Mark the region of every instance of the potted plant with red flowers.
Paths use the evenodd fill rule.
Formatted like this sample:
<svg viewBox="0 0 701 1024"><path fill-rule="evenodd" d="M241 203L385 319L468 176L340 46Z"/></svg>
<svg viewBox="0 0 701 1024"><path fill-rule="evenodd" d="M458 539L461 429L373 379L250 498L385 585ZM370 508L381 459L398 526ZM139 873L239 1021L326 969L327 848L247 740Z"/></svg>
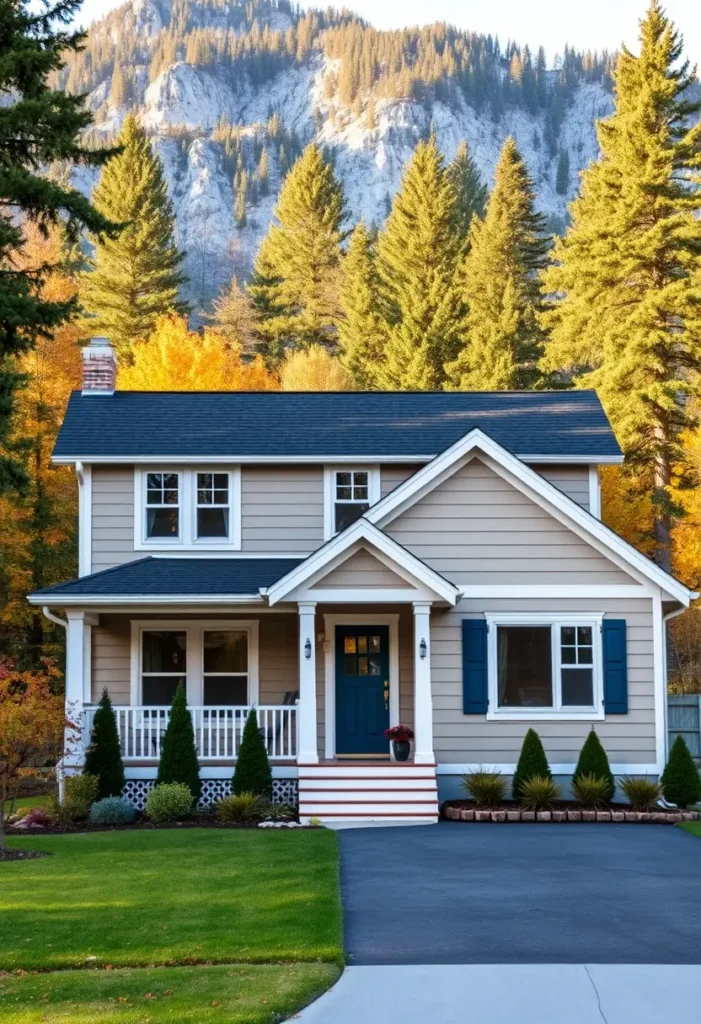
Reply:
<svg viewBox="0 0 701 1024"><path fill-rule="evenodd" d="M411 741L414 737L414 733L411 727L399 724L385 730L385 736L391 741L395 760L400 761L407 761L409 757L411 745Z"/></svg>

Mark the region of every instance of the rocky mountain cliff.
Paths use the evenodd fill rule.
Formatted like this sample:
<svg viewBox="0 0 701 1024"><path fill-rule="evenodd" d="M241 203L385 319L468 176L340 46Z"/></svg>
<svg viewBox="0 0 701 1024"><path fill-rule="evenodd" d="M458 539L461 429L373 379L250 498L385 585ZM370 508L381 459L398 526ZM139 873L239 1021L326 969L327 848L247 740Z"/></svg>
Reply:
<svg viewBox="0 0 701 1024"><path fill-rule="evenodd" d="M485 181L489 181L504 137L513 135L528 164L538 190L538 203L556 230L564 225L567 205L576 188L578 172L597 154L594 120L611 112L610 59L569 53L554 70L545 70L543 54L534 57L510 43L502 53L498 41L437 26L425 32L378 33L351 16L330 12L303 16L282 0L132 0L91 27L87 50L70 61L61 81L69 89L85 92L96 117L95 142L113 138L128 110L136 111L149 131L163 164L177 219L177 242L185 250L190 299L203 308L235 274L245 277L270 220L281 180L299 151L312 137L325 147L345 188L350 224L361 217L378 226L385 217L404 166L418 140L434 130L446 158L451 158L464 137ZM95 179L81 171L77 184L88 193Z"/></svg>

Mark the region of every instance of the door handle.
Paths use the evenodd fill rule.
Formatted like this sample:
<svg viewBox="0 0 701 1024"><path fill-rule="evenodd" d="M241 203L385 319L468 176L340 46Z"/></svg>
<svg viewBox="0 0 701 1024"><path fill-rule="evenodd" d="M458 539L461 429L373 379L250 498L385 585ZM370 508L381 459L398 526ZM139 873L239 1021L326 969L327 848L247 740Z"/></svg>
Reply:
<svg viewBox="0 0 701 1024"><path fill-rule="evenodd" d="M383 689L384 696L385 710L389 710L389 685L388 681L385 681L384 686L384 691Z"/></svg>

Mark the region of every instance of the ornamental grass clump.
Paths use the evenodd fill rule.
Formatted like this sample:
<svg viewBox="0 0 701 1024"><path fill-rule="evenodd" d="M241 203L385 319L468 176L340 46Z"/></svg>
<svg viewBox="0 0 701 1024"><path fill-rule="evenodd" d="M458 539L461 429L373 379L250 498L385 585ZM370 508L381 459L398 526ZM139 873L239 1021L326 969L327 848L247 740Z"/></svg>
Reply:
<svg viewBox="0 0 701 1024"><path fill-rule="evenodd" d="M587 773L576 778L573 777L572 790L575 800L587 809L594 810L605 807L610 801L610 783L608 779L591 773Z"/></svg>
<svg viewBox="0 0 701 1024"><path fill-rule="evenodd" d="M529 728L524 738L519 758L512 782L512 791L514 799L519 800L523 793L523 786L526 781L534 777L552 779L552 775L544 749L538 733L534 729Z"/></svg>
<svg viewBox="0 0 701 1024"><path fill-rule="evenodd" d="M108 797L94 803L90 809L89 819L92 824L98 826L108 826L129 825L135 821L137 812L131 803L120 797Z"/></svg>
<svg viewBox="0 0 701 1024"><path fill-rule="evenodd" d="M687 745L682 736L677 736L670 752L668 761L660 780L663 787L665 799L679 807L686 807L698 803L701 799L701 777Z"/></svg>
<svg viewBox="0 0 701 1024"><path fill-rule="evenodd" d="M534 811L545 810L550 810L555 802L559 799L561 794L560 788L549 776L534 775L521 783L519 801L525 809Z"/></svg>
<svg viewBox="0 0 701 1024"><path fill-rule="evenodd" d="M180 820L190 815L193 804L193 797L189 786L184 783L162 783L155 786L149 793L146 804L146 812L151 821L157 824L167 823Z"/></svg>
<svg viewBox="0 0 701 1024"><path fill-rule="evenodd" d="M662 797L663 789L661 783L649 778L637 778L627 777L620 781L620 788L629 802L634 811L645 811L655 806Z"/></svg>
<svg viewBox="0 0 701 1024"><path fill-rule="evenodd" d="M264 814L265 806L264 802L258 794L248 791L237 794L232 794L219 801L216 806L216 814L221 821L233 823L246 823L261 820Z"/></svg>
<svg viewBox="0 0 701 1024"><path fill-rule="evenodd" d="M488 771L480 769L465 775L461 784L477 807L490 807L499 805L504 802L507 786L506 781L498 771Z"/></svg>

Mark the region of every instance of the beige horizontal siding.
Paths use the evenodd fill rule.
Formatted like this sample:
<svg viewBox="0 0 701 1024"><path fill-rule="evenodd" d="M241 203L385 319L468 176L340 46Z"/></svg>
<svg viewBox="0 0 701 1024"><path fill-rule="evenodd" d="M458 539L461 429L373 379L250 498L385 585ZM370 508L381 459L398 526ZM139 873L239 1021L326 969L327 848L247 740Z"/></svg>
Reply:
<svg viewBox="0 0 701 1024"><path fill-rule="evenodd" d="M380 489L381 497L383 497L415 473L422 466L418 465L382 465L380 472Z"/></svg>
<svg viewBox="0 0 701 1024"><path fill-rule="evenodd" d="M341 589L352 588L377 589L388 588L411 589L411 585L401 577L386 566L365 549L361 549L352 555L343 563L320 580L314 584L315 589Z"/></svg>
<svg viewBox="0 0 701 1024"><path fill-rule="evenodd" d="M248 552L282 552L287 553L310 552L323 543L323 466L303 466L281 467L274 466L256 467L243 466L241 474L242 528L242 550Z"/></svg>
<svg viewBox="0 0 701 1024"><path fill-rule="evenodd" d="M488 612L553 612L553 603L542 600L483 600L463 599L457 609L433 611L431 619L432 653L431 663L434 712L434 746L438 763L516 763L526 731L531 725L539 733L550 761L554 763L575 763L592 723L584 721L487 721L486 716L462 714L462 619ZM557 601L557 614L589 612L627 620L629 711L628 715L612 715L594 724L611 762L650 763L656 761L652 627L652 603L650 599L610 599L597 601L578 599Z"/></svg>
<svg viewBox="0 0 701 1024"><path fill-rule="evenodd" d="M134 560L136 556L134 548L134 472L131 466L110 467L92 466L92 571L95 572Z"/></svg>
<svg viewBox="0 0 701 1024"><path fill-rule="evenodd" d="M530 467L588 511L589 509L589 465L533 465Z"/></svg>
<svg viewBox="0 0 701 1024"><path fill-rule="evenodd" d="M93 703L99 701L105 687L114 704L130 704L130 666L131 628L129 618L122 615L104 615L100 615L100 626L92 628L92 670L91 691Z"/></svg>
<svg viewBox="0 0 701 1024"><path fill-rule="evenodd" d="M473 459L385 527L385 532L456 584L539 583L631 583L631 578L613 563L505 480L481 460Z"/></svg>

